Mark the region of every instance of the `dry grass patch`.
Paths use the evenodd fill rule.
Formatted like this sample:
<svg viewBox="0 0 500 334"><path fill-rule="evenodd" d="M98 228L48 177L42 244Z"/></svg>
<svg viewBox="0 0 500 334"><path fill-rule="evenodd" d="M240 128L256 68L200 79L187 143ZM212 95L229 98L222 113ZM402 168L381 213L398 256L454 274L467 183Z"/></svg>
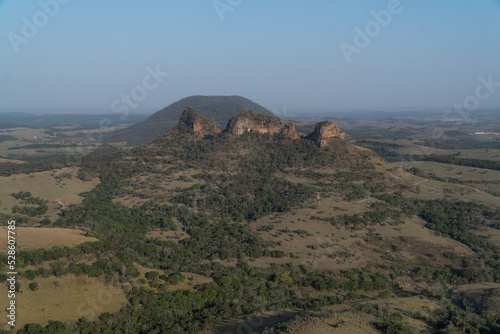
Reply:
<svg viewBox="0 0 500 334"><path fill-rule="evenodd" d="M201 284L212 283L213 279L209 277L202 276L200 275L187 272L182 272L182 273L186 278L184 281L178 284L169 286L168 289L169 291L186 290L194 291L194 286Z"/></svg>
<svg viewBox="0 0 500 334"><path fill-rule="evenodd" d="M473 256L474 252L467 246L450 238L444 237L439 235L435 232L425 227L425 222L421 219L417 217L413 217L405 219L405 224L399 225L397 227L387 226L376 226L375 231L386 238L397 239L403 239L402 245L400 253L413 257L430 253L436 254L440 254L446 251L451 251L455 253L459 256Z"/></svg>
<svg viewBox="0 0 500 334"><path fill-rule="evenodd" d="M356 310L351 302L351 304L336 305L323 308L322 310L311 316L306 317L302 320L294 320L292 327L283 333L289 334L307 334L311 333L324 334L331 333L350 334L381 333L372 326L379 320L375 315ZM429 313L439 308L439 305L427 299L421 299L417 297L411 297L409 298L391 298L380 300L373 302L361 302L365 305L362 309L369 307L375 303L379 309L384 309L391 313L396 312L403 315L403 321L417 333L424 330L432 330L424 320L413 318L417 314L425 318Z"/></svg>
<svg viewBox="0 0 500 334"><path fill-rule="evenodd" d="M184 290L195 291L194 286L201 284L210 283L214 282L212 278L188 272L180 272L185 278L185 280L177 284L168 286L166 290L171 291ZM134 264L140 273L133 285L149 287L149 283L141 283L141 280L146 280L145 275L147 272L156 271L158 272L160 276L165 274L165 271L160 269L150 268L144 267L138 264ZM160 279L161 283L166 283L161 279Z"/></svg>
<svg viewBox="0 0 500 334"><path fill-rule="evenodd" d="M325 309L331 313L325 316L309 317L299 321L295 320L290 329L283 332L286 334L327 334L331 333L348 334L376 334L380 332L370 325L376 320L375 316L354 310L348 305L338 305Z"/></svg>
<svg viewBox="0 0 500 334"><path fill-rule="evenodd" d="M495 246L500 247L500 230L488 227L484 227L484 229L478 230L472 230L473 233L485 239L489 242L493 243Z"/></svg>
<svg viewBox="0 0 500 334"><path fill-rule="evenodd" d="M466 183L467 186L485 191L494 192L498 191L500 180L500 171L484 169L433 162L421 161L417 162L411 162L397 163L396 165L403 167L416 167L423 171L427 175L434 175L441 178L454 178Z"/></svg>
<svg viewBox="0 0 500 334"><path fill-rule="evenodd" d="M363 239L367 232L366 230L352 231L344 226L334 225L328 222L311 218L312 216L323 217L329 217L345 213L349 214L365 212L371 200L360 203L354 203L350 204L339 201L333 198L322 199L307 208L298 209L288 212L262 218L251 224L252 230L266 241L278 243L274 248L295 256L287 256L280 258L260 258L251 262L252 266L266 267L273 263L279 264L292 263L296 265L305 265L320 270L335 270L364 267L367 263L373 263L379 256L374 257L372 252Z"/></svg>
<svg viewBox="0 0 500 334"><path fill-rule="evenodd" d="M16 233L17 249L22 250L42 248L49 249L55 246L59 246L63 247L66 246L71 247L89 241L98 241L98 239L84 236L84 232L76 229L54 228L19 227L16 227ZM0 227L0 233L3 235L7 235L7 227ZM2 243L0 246L0 250L6 250L7 243Z"/></svg>
<svg viewBox="0 0 500 334"><path fill-rule="evenodd" d="M36 278L33 282L23 279L19 280L21 287L21 293L16 293L16 327L20 328L29 323L39 323L45 327L49 320L67 322L75 322L82 317L86 317L90 320L96 320L99 315L104 312L116 312L128 303L125 294L119 287L105 285L101 279L82 276L67 275L62 277ZM8 305L7 295L2 293L0 297L0 305ZM38 285L38 290L32 291L28 285L35 281ZM0 328L7 329L6 321L3 316L0 320Z"/></svg>
<svg viewBox="0 0 500 334"><path fill-rule="evenodd" d="M168 230L170 231L154 230L147 233L146 234L146 238L149 239L158 239L164 241L171 241L178 242L182 240L186 239L190 237L187 233L181 230L174 231Z"/></svg>
<svg viewBox="0 0 500 334"><path fill-rule="evenodd" d="M99 184L99 179L95 178L87 182L82 181L76 177L79 169L75 167L65 168L55 171L47 171L28 174L17 174L6 177L0 177L0 181L2 185L0 189L0 198L2 199L0 205L0 213L10 215L15 204L20 204L21 200L17 200L9 194L21 192L22 191L29 191L33 197L38 197L49 201L47 214L45 215L52 219L58 219L57 212L64 208L70 204L77 204L81 202L83 197L79 196L80 193L89 191ZM36 221L41 220L41 218L35 218Z"/></svg>
<svg viewBox="0 0 500 334"><path fill-rule="evenodd" d="M12 159L0 158L0 163L7 163L22 164L27 162L19 160Z"/></svg>
<svg viewBox="0 0 500 334"><path fill-rule="evenodd" d="M500 161L500 150L492 149L468 149L466 150L451 150L452 154L460 152L460 158L465 158L476 159L485 160Z"/></svg>
<svg viewBox="0 0 500 334"><path fill-rule="evenodd" d="M446 199L460 201L473 201L488 205L500 206L500 197L495 196L473 187L465 185L446 183L430 179L426 179L407 173L402 172L401 177L404 182L411 188L407 191L403 192L403 195L408 198L424 200L439 200ZM420 162L411 162L411 166L420 168Z"/></svg>
<svg viewBox="0 0 500 334"><path fill-rule="evenodd" d="M129 207L137 207L154 197L156 202L159 204L166 203L174 196L178 194L177 190L189 188L195 185L206 183L202 180L194 179L192 176L201 172L201 170L190 169L190 170L175 173L166 176L154 174L145 174L139 175L133 178L132 183L133 185L128 187L134 194L125 196L125 197L112 199L113 201Z"/></svg>

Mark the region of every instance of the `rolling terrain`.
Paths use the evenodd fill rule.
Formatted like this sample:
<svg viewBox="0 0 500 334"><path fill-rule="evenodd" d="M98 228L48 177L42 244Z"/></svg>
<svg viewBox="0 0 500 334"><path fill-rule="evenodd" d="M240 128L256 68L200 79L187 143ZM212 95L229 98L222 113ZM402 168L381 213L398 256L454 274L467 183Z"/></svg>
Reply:
<svg viewBox="0 0 500 334"><path fill-rule="evenodd" d="M20 300L26 307L30 300L41 300L50 287L56 294L95 285L103 296L116 292L108 302L89 309L86 290L66 300L61 299L23 315L23 325L36 322L18 331L102 333L108 332L161 333L395 333L496 333L500 327L500 316L497 305L500 277L499 244L500 199L486 183L496 177L496 171L419 161L391 164L369 149L352 144L332 121L309 126L309 135L298 136L293 123L286 123L276 117L247 111L226 116L228 126L221 133L214 120L196 108L184 104L175 125L151 142L123 151L103 145L99 151L61 169L66 161L0 165L2 184L10 184L1 218L18 220L20 229L84 232L87 238L54 246L51 240L37 240L19 250ZM27 181L14 189L14 178L44 180L54 193L37 191ZM62 191L71 199L63 206L48 206ZM81 311L59 315L53 310L66 307ZM85 191L76 194L70 181ZM449 182L451 173L461 182Z"/></svg>

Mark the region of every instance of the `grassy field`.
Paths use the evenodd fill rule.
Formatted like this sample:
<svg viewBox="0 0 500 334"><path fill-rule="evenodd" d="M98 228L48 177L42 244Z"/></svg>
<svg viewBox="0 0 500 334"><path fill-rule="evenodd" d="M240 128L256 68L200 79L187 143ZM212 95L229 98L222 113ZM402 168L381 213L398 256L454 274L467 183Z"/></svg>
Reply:
<svg viewBox="0 0 500 334"><path fill-rule="evenodd" d="M500 171L491 170L471 167L454 165L442 163L425 161L421 161L418 168L428 173L434 172L438 177L446 177L455 178L460 180L485 181L500 181ZM403 166L410 163L398 163L395 165Z"/></svg>
<svg viewBox="0 0 500 334"><path fill-rule="evenodd" d="M460 153L459 158L465 158L485 160L500 161L500 150L490 149L440 149L416 144L417 142L421 142L421 140L404 139L377 139L373 142L385 143L390 145L393 144L403 146L399 148L394 148L388 147L387 149L402 155L408 154L412 156L429 155L450 155Z"/></svg>
<svg viewBox="0 0 500 334"><path fill-rule="evenodd" d="M258 267L266 267L273 263L279 264L292 263L296 265L305 265L315 270L341 270L365 267L370 264L383 263L382 256L387 252L396 257L401 261L415 264L421 258L428 258L446 264L447 260L441 257L442 253L451 251L460 256L472 256L473 252L463 244L448 238L440 236L433 231L425 227L424 221L417 217L407 218L404 223L396 226L384 224L373 227L368 226L354 231L350 228L315 219L311 216L328 218L335 215L361 213L369 211L369 206L378 200L369 198L355 202L345 202L338 198L333 197L320 199L306 207L294 211L263 218L251 224L253 231L267 241L277 243L276 248L288 254L294 254L293 259L289 256L281 258L259 258L250 263ZM370 233L375 233L383 237L384 241L369 240ZM409 289L413 290L418 287L408 285ZM272 226L270 230L265 229Z"/></svg>
<svg viewBox="0 0 500 334"><path fill-rule="evenodd" d="M185 276L185 280L175 285L168 285L168 291L187 290L191 291L195 291L194 286L199 284L210 283L214 282L212 278L203 276L197 274L186 272L181 272L181 274ZM157 271L161 275L165 274L164 270L155 269L144 267L136 263L135 266L140 272L140 276L135 280L134 285L139 286L149 287L148 283L141 283L141 279L145 279L145 273L152 271ZM164 281L160 279L161 282L164 283Z"/></svg>
<svg viewBox="0 0 500 334"><path fill-rule="evenodd" d="M9 215L13 212L11 207L22 202L9 195L23 191L30 191L33 197L37 197L49 201L48 206L48 212L44 215L54 220L58 218L57 213L70 204L76 204L81 202L82 198L79 194L83 192L89 191L93 188L100 182L98 178L85 182L76 177L79 168L65 168L55 171L49 171L27 174L18 174L7 177L0 177L0 182L2 186L0 189L0 212ZM32 219L36 221L41 220L41 217Z"/></svg>
<svg viewBox="0 0 500 334"><path fill-rule="evenodd" d="M65 129L52 129L64 131L56 131L70 137L63 139L51 136L46 133L47 129L13 128L12 129L0 130L0 135L8 135L16 138L13 140L8 140L0 143L0 156L9 161L18 159L30 161L47 159L45 158L58 155L85 155L96 148L97 143L89 143L85 135L87 133L99 132L99 129L87 130L76 130L72 127ZM48 147L30 148L25 146L35 144L54 144L63 145L63 147ZM99 139L99 135L92 134L91 138L95 138ZM79 145L78 147L70 147L71 143ZM81 136L80 140L79 138L71 138L71 136Z"/></svg>
<svg viewBox="0 0 500 334"><path fill-rule="evenodd" d="M481 230L477 230L473 231L473 233L489 241L495 245L495 246L500 247L500 230L488 227L485 227L485 228Z"/></svg>
<svg viewBox="0 0 500 334"><path fill-rule="evenodd" d="M7 163L21 164L26 162L24 161L12 159L10 159L0 158L0 163L4 163L9 162Z"/></svg>
<svg viewBox="0 0 500 334"><path fill-rule="evenodd" d="M150 199L150 197L154 196L157 203L166 203L175 195L179 194L178 190L188 188L197 184L203 184L205 181L193 179L193 175L203 172L201 170L189 170L173 173L170 175L161 177L144 175L138 176L133 179L133 186L128 188L136 194L113 199L113 201L129 207L139 206ZM144 198L137 197L137 194L145 195Z"/></svg>
<svg viewBox="0 0 500 334"><path fill-rule="evenodd" d="M404 182L408 185L408 190L404 192L404 197L427 200L431 200L435 199L440 200L445 198L463 201L475 201L483 204L496 206L500 205L500 197L495 196L470 185L454 184L421 177L405 172L402 168L398 168L398 170L392 173L394 177L396 177ZM428 163L424 161L412 161L401 165L408 169L412 167L419 168Z"/></svg>
<svg viewBox="0 0 500 334"><path fill-rule="evenodd" d="M348 228L312 218L313 216L326 218L346 214L360 214L370 210L370 205L379 201L370 197L350 202L345 201L339 197L322 198L318 195L317 199L309 202L292 212L271 215L260 219L251 225L254 232L265 240L276 243L276 248L288 254L295 255L276 259L263 257L250 262L253 266L266 267L273 263L280 264L292 263L296 265L306 265L316 270L340 270L364 267L369 264L383 263L382 255L390 254L403 263L418 265L423 258L444 265L451 264L441 255L445 252L454 252L460 257L472 257L473 253L470 248L461 243L439 235L425 227L425 222L417 217L405 218L404 223L394 226L384 224L373 227L368 226L354 231ZM404 192L405 197L423 199L453 199L463 201L474 201L490 205L500 206L500 198L470 186L447 183L419 177L405 172L398 167L390 176L408 185L408 190ZM497 172L487 171L486 176L483 169L462 174L472 179L485 180L494 178ZM412 291L422 287L402 280L399 284ZM493 240L498 237L495 230L484 235L485 238ZM371 233L381 236L383 241L368 241ZM288 179L292 182L303 182L302 178L294 176ZM448 165L440 166L445 173ZM425 162L415 162L419 168ZM233 263L223 263L229 266Z"/></svg>
<svg viewBox="0 0 500 334"><path fill-rule="evenodd" d="M416 167L422 171L426 175L432 177L456 179L468 186L488 192L500 192L500 171L484 169L433 162L420 161L418 162L411 162L397 163L398 166L407 168Z"/></svg>
<svg viewBox="0 0 500 334"><path fill-rule="evenodd" d="M0 156L5 157L16 155L26 154L30 153L39 155L39 152L34 152L35 150L15 150L9 150L9 148L50 141L50 137L44 131L46 130L40 129L18 128L11 129L5 130L0 130L0 135L7 135L12 136L16 138L16 140L11 140L0 142Z"/></svg>
<svg viewBox="0 0 500 334"><path fill-rule="evenodd" d="M146 234L146 238L149 239L166 241L170 241L179 242L190 237L186 232L182 231L180 229L176 231L165 231L157 230L151 231Z"/></svg>
<svg viewBox="0 0 500 334"><path fill-rule="evenodd" d="M33 282L38 282L38 289L32 292L28 285L33 281L20 278L21 292L16 294L16 328L20 328L28 323L38 323L44 326L48 324L48 320L56 320L64 322L77 320L82 317L86 317L90 320L97 320L97 316L104 312L116 312L128 302L124 293L119 287L105 285L101 279L82 276L67 275L62 277L36 278ZM4 306L8 304L7 294L1 293L0 298L0 304L2 308L0 323L0 329L8 329L4 312ZM2 289L7 289L3 284Z"/></svg>
<svg viewBox="0 0 500 334"><path fill-rule="evenodd" d="M471 306L478 308L489 308L489 310L495 312L497 315L500 314L500 283L485 282L487 283L479 283L463 285L455 287L450 290L454 295L461 295L467 298Z"/></svg>
<svg viewBox="0 0 500 334"><path fill-rule="evenodd" d="M42 248L49 249L55 246L59 246L63 247L66 246L71 247L89 241L98 241L98 239L84 236L83 231L74 229L54 228L21 227L20 227L17 227L16 230L17 238L16 238L18 250L22 250ZM2 236L7 235L7 227L0 227L0 232ZM7 249L7 244L3 242L0 246L0 251L3 251Z"/></svg>
<svg viewBox="0 0 500 334"><path fill-rule="evenodd" d="M279 332L285 334L327 334L331 333L346 334L374 334L381 333L372 326L377 320L377 316L365 312L375 305L380 309L393 313L401 314L404 322L417 333L432 330L426 321L427 315L440 307L437 303L426 298L421 299L417 297L399 298L392 297L372 302L360 301L355 301L340 305L328 306L319 311L309 311L301 314L295 310L284 310L270 311L252 315L245 319L224 324L203 332L201 334L221 334L243 332L262 333L265 325L269 327L282 322L287 322L287 327ZM413 318L415 314L420 314L422 319ZM361 309L357 310L355 304Z"/></svg>
<svg viewBox="0 0 500 334"><path fill-rule="evenodd" d="M470 150L449 150L453 153L450 154L455 154L460 152L460 157L463 158L480 159L485 160L500 161L500 150L490 149L472 149Z"/></svg>
<svg viewBox="0 0 500 334"><path fill-rule="evenodd" d="M32 281L25 279L19 279L21 293L16 293L16 311L17 329L28 323L38 323L44 326L48 324L49 319L65 322L71 321L76 322L80 317L85 317L89 320L96 320L101 313L117 311L128 303L124 292L119 286L105 285L103 278L89 278L85 276L66 275L61 277L52 277L44 278L38 277ZM168 287L168 291L187 290L194 291L194 285L213 282L210 278L187 272L182 272L186 279L182 282ZM143 284L139 281L144 278L145 273L154 270L137 265L141 274L132 285L150 287L147 283ZM6 294L0 294L0 305L8 305L9 301ZM3 316L0 320L0 329L9 329ZM38 290L32 291L28 285L35 281L38 285ZM164 271L158 270L162 275Z"/></svg>
<svg viewBox="0 0 500 334"><path fill-rule="evenodd" d="M381 333L371 325L378 319L373 315L353 309L352 305L337 305L339 306L326 307L324 311L316 317L309 317L303 320L297 322L283 333L290 334L307 334L311 333L324 334L330 333L349 334ZM425 308L434 309L438 306L427 300L420 300L417 298L391 298L389 299L377 302L379 306L391 311L399 311L398 313L420 312ZM403 320L417 333L422 331L431 329L423 320L419 320L403 315ZM367 306L371 303L365 303Z"/></svg>

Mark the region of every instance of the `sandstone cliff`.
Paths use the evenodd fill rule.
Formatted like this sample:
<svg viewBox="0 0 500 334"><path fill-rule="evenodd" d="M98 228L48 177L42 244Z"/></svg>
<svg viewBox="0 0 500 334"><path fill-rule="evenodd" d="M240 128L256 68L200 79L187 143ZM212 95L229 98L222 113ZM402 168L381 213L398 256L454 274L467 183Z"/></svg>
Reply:
<svg viewBox="0 0 500 334"><path fill-rule="evenodd" d="M193 107L189 106L184 110L181 116L178 124L174 129L182 132L191 131L195 133L204 135L209 134L216 134L221 132L212 117L199 114Z"/></svg>
<svg viewBox="0 0 500 334"><path fill-rule="evenodd" d="M250 132L284 136L294 139L299 139L294 123L290 122L287 126L284 121L277 117L259 114L250 110L246 110L231 118L227 125L226 132L232 135L238 136ZM189 134L194 139L199 139L207 135L216 135L221 132L212 117L199 114L194 108L189 106L185 109L180 118L177 126L170 130L167 134L172 136ZM305 138L311 140L321 147L328 146L329 142L333 138L345 139L345 135L336 124L330 121L324 121L316 124L314 131Z"/></svg>
<svg viewBox="0 0 500 334"><path fill-rule="evenodd" d="M266 133L273 134L278 134L295 139L298 138L293 122L287 125L277 117L262 115L249 110L247 110L234 117L229 120L226 131L231 134L236 135L241 135L248 132Z"/></svg>
<svg viewBox="0 0 500 334"><path fill-rule="evenodd" d="M323 147L328 146L328 140L332 138L336 138L345 139L345 133L341 131L337 125L331 121L324 121L316 124L314 131L310 134L307 138L314 141L319 147Z"/></svg>

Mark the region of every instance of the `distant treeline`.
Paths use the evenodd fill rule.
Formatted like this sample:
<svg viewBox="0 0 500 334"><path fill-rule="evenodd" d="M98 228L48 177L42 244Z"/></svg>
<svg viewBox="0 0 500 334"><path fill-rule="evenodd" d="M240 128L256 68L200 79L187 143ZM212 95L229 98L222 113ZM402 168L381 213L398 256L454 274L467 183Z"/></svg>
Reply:
<svg viewBox="0 0 500 334"><path fill-rule="evenodd" d="M378 142L367 140L360 140L355 142L356 144L363 147L371 149L381 157L387 161L392 163L396 162L413 161L427 161L451 164L485 169L500 170L500 162L496 161L480 159L464 158L459 157L460 153L449 155L418 155L400 154L392 150L404 147L399 144ZM467 147L471 147L475 145L480 146L483 144L487 144L492 146L499 143L491 142L487 143L475 142L471 142L464 145ZM446 148L444 147L438 147L437 143L424 142L420 142L419 145L440 148ZM452 149L452 141L447 142L440 143L447 148Z"/></svg>
<svg viewBox="0 0 500 334"><path fill-rule="evenodd" d="M427 140L419 142L415 142L415 144L423 146L432 147L438 149L448 149L452 150L461 149L496 149L500 150L500 141L480 141L472 139L461 139L459 140L432 141Z"/></svg>
<svg viewBox="0 0 500 334"><path fill-rule="evenodd" d="M439 156L431 155L429 156L424 156L418 159L420 161L428 161L451 164L470 167L487 169L496 170L500 170L500 161L496 161L477 159L463 158L459 158L455 156Z"/></svg>
<svg viewBox="0 0 500 334"><path fill-rule="evenodd" d="M9 135L0 135L0 143L2 143L6 141L15 141L16 139L16 137Z"/></svg>
<svg viewBox="0 0 500 334"><path fill-rule="evenodd" d="M1 113L2 121L0 124L0 129L6 129L18 127L26 127L30 128L45 129L57 126L72 126L76 129L89 128L99 128L102 120L107 119L111 120L113 126L123 124L133 124L141 121L147 118L149 115L135 114L127 115L126 119L120 119L121 115L117 114L51 114L47 115L41 114L15 113Z"/></svg>
<svg viewBox="0 0 500 334"><path fill-rule="evenodd" d="M356 141L356 144L363 147L378 148L389 148L396 149L403 148L404 146L399 144L393 143L389 143L379 142L368 140L360 140Z"/></svg>
<svg viewBox="0 0 500 334"><path fill-rule="evenodd" d="M46 156L44 157L21 157L21 159L28 162L24 164L17 164L9 162L0 163L0 176L9 176L13 174L19 174L23 173L27 174L31 173L76 166L85 167L90 164L101 163L105 164L115 160L119 157L121 153L118 149L106 144L104 144L85 156L75 155ZM77 177L84 179L83 174Z"/></svg>
<svg viewBox="0 0 500 334"><path fill-rule="evenodd" d="M56 149L61 148L76 147L80 145L74 144L66 144L68 145L62 144L30 144L28 145L22 146L10 147L6 150L11 150L30 149L52 149L50 148Z"/></svg>

